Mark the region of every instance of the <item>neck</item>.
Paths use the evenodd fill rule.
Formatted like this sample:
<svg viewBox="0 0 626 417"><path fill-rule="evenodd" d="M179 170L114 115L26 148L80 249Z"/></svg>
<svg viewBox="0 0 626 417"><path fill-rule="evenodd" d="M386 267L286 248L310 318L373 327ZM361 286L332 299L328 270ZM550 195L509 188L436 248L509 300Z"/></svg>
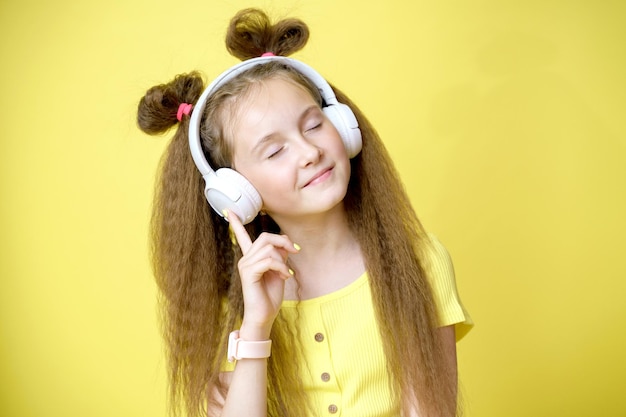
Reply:
<svg viewBox="0 0 626 417"><path fill-rule="evenodd" d="M364 265L359 244L348 224L347 215L342 205L337 208L323 214L291 221L287 219L279 219L278 223L281 228L281 232L287 235L303 249L297 254L288 256L290 267L295 270L299 288L291 288L299 293L302 299L311 298L337 290L360 276L364 270ZM285 294L288 298L297 297Z"/></svg>
<svg viewBox="0 0 626 417"><path fill-rule="evenodd" d="M302 252L302 258L306 257L304 252L314 253L318 253L318 261L320 252L325 252L331 254L345 246L352 246L356 240L348 224L347 214L341 204L330 211L305 218L283 219L276 220L281 230L281 233L286 234L293 241L299 244L303 248L308 250Z"/></svg>

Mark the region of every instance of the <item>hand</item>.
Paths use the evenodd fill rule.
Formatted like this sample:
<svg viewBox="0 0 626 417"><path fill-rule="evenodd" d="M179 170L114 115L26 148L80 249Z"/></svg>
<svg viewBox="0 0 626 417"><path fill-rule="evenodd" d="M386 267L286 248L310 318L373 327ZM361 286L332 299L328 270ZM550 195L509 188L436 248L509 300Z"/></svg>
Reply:
<svg viewBox="0 0 626 417"><path fill-rule="evenodd" d="M263 233L253 242L240 220L233 211L228 211L227 216L243 255L238 264L239 273L241 279L244 304L244 315L240 333L243 340L268 340L271 328L278 313L283 300L285 281L293 276L293 273L286 264L289 253L298 253L297 247L287 236L269 233Z"/></svg>

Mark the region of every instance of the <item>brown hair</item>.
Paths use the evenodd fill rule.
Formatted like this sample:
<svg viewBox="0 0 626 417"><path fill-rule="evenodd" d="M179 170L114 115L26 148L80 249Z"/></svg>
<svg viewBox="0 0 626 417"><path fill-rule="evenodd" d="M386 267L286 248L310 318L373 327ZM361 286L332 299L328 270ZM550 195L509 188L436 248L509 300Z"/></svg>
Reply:
<svg viewBox="0 0 626 417"><path fill-rule="evenodd" d="M152 220L152 258L154 271L161 295L163 330L168 350L171 405L175 414L182 401L189 416L205 415L208 392L215 387L224 390L218 379L229 334L243 314L243 301L236 263L241 254L229 237L228 226L208 205L203 194L203 180L192 161L187 142L188 118L183 118L162 160L155 196ZM456 415L456 381L448 369L437 329L438 322L432 294L420 260L428 240L416 216L386 149L371 124L345 94L334 88L338 100L352 108L359 122L363 138L363 148L360 154L351 160L352 174L345 203L351 227L361 246L370 279L377 320L390 372L393 391L404 407L418 404L422 416L447 417ZM284 20L273 25L262 11L246 8L232 19L227 36L227 48L233 55L245 59L270 51L286 56L303 47L309 37L305 23L294 19ZM215 167L228 165L231 155L224 138L223 109L245 94L251 82L279 76L295 80L314 94L317 90L296 72L281 64L257 67L223 86L218 94L207 102L201 135L209 162ZM287 360L294 351L293 339L278 318L272 330L273 351L268 363L268 416L300 416L307 401L298 373L297 361ZM168 84L152 87L139 103L138 120L140 128L150 134L161 133L177 123L176 112L181 102L195 103L202 91L203 83L197 72L179 76ZM277 225L267 216L260 216L246 226L253 239L264 230L277 231Z"/></svg>

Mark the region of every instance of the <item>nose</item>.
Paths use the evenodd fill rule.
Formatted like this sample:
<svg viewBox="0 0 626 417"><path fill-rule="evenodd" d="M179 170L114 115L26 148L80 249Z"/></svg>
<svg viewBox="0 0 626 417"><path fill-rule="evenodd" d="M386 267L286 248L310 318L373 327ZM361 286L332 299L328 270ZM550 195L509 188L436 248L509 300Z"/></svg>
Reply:
<svg viewBox="0 0 626 417"><path fill-rule="evenodd" d="M303 167L313 164L317 163L320 159L322 152L321 148L303 138L298 141L300 164Z"/></svg>

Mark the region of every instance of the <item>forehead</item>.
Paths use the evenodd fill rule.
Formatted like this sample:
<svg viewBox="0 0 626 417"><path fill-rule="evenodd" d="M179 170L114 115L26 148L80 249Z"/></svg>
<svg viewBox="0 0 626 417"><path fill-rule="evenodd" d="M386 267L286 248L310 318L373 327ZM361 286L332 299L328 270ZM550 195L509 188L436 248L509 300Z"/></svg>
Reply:
<svg viewBox="0 0 626 417"><path fill-rule="evenodd" d="M269 128L272 124L278 129L287 117L299 117L302 110L313 105L319 105L318 101L309 90L297 82L287 77L273 77L264 80L253 82L245 92L232 100L224 109L224 114L226 130L226 139L234 146L242 135L254 134L254 128Z"/></svg>
<svg viewBox="0 0 626 417"><path fill-rule="evenodd" d="M224 113L222 119L227 125L233 122L244 114L247 106L264 98L269 100L273 88L280 87L285 87L296 89L299 93L305 92L317 102L321 107L322 103L322 98L319 90L312 82L303 75L292 68L282 67L276 68L272 67L268 70L266 64L242 73L227 84L235 84L234 88L226 87L226 91L230 90L229 96L221 106ZM270 73L265 72L273 69L275 70Z"/></svg>

